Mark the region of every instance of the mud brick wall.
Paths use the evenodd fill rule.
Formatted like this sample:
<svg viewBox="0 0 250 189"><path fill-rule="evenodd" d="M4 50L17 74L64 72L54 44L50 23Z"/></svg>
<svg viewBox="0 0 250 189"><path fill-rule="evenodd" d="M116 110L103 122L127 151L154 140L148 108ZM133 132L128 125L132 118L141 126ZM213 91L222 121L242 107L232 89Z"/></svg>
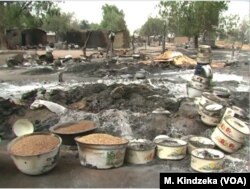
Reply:
<svg viewBox="0 0 250 189"><path fill-rule="evenodd" d="M46 32L42 30L34 28L35 29L26 29L22 30L16 29L9 30L7 31L5 36L6 38L7 48L10 49L16 49L17 46L29 46L27 45L35 46L40 44L45 45L47 44L47 39Z"/></svg>
<svg viewBox="0 0 250 189"><path fill-rule="evenodd" d="M71 43L77 44L81 47L83 47L88 36L88 32L91 32L88 42L86 47L89 48L98 48L96 47L106 48L109 42L108 37L108 31L106 30L86 30L80 31L72 30L66 33L64 41L68 41L66 42ZM114 43L114 48L128 48L130 43L130 39L128 31L118 31L120 32L116 32L116 35Z"/></svg>
<svg viewBox="0 0 250 189"><path fill-rule="evenodd" d="M108 43L108 39L107 35L108 37L107 31L99 30L94 30L96 31L92 31L92 32L89 39L87 46L87 48L98 48L96 47L106 48Z"/></svg>
<svg viewBox="0 0 250 189"><path fill-rule="evenodd" d="M118 31L120 32L116 32L116 34L114 44L114 48L129 48L130 46L130 39L129 32L127 31Z"/></svg>
<svg viewBox="0 0 250 189"><path fill-rule="evenodd" d="M43 44L41 45L46 45L47 43L47 36L45 31L39 29L33 28L35 29L27 29L22 31L22 37L23 38L23 36L26 36L22 40L22 44L23 46L30 45L34 46L36 45Z"/></svg>
<svg viewBox="0 0 250 189"><path fill-rule="evenodd" d="M6 36L5 34L6 40L6 44L7 48L13 50L11 49L16 49L17 44L19 46L21 46L22 39L21 36L21 30L13 29L14 30L10 30L6 31Z"/></svg>

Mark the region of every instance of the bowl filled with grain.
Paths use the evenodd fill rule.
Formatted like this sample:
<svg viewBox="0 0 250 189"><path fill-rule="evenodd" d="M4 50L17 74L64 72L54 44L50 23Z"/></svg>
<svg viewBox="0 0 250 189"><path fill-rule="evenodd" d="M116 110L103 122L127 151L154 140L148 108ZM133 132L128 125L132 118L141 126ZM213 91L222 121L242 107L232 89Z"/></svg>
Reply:
<svg viewBox="0 0 250 189"><path fill-rule="evenodd" d="M81 165L88 167L100 169L106 169L119 167L123 165L125 156L126 148L128 144L128 140L126 139L110 135L109 134L95 133L96 134L92 134L80 137L76 137L75 140L77 144L79 153L79 157Z"/></svg>
<svg viewBox="0 0 250 189"><path fill-rule="evenodd" d="M18 137L14 139L8 144L7 149L17 168L22 172L29 175L39 175L50 171L56 166L57 162L59 156L60 148L62 141L60 137L56 135L51 133L41 132L36 133L28 134Z"/></svg>
<svg viewBox="0 0 250 189"><path fill-rule="evenodd" d="M90 120L80 120L82 121L74 122L69 122L61 124L58 124L53 126L49 129L50 131L51 132L58 135L62 138L62 144L65 145L76 145L74 138L78 136L82 136L90 134L96 129L96 126L94 122Z"/></svg>

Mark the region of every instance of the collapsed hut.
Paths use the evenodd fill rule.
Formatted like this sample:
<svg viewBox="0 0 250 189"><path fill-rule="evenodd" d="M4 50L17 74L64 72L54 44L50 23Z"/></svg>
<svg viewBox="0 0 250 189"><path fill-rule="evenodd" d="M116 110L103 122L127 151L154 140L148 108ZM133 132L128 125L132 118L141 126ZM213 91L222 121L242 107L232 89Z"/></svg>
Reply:
<svg viewBox="0 0 250 189"><path fill-rule="evenodd" d="M17 49L18 47L25 46L31 46L46 45L47 43L47 39L46 32L43 30L36 28L33 28L29 29L22 29L24 30L16 29L12 29L6 30L6 35L5 33L7 48L10 49Z"/></svg>
<svg viewBox="0 0 250 189"><path fill-rule="evenodd" d="M70 43L79 45L80 47L91 48L96 48L98 47L105 48L107 47L109 42L108 37L108 31L106 30L79 30L81 31L75 30L71 30L67 32L66 33L64 40L65 42L66 40L69 45ZM114 48L129 48L129 45L130 39L128 31L122 31L124 30L120 31L116 31L115 33L116 35L114 43Z"/></svg>

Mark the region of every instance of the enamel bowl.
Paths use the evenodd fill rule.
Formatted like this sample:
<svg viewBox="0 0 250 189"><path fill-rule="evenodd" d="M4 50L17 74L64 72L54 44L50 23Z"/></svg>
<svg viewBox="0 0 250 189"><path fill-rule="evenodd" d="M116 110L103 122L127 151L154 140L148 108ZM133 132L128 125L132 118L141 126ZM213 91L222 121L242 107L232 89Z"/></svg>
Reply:
<svg viewBox="0 0 250 189"><path fill-rule="evenodd" d="M196 54L200 57L210 57L211 55L211 47L208 45L199 45L198 50L198 54Z"/></svg>
<svg viewBox="0 0 250 189"><path fill-rule="evenodd" d="M214 87L213 90L213 94L219 97L224 99L228 99L230 95L230 93L229 89L222 87Z"/></svg>
<svg viewBox="0 0 250 189"><path fill-rule="evenodd" d="M221 122L218 126L219 129L225 134L229 137L236 141L240 143L243 143L244 141L250 133L249 128L244 122L234 117L228 116L226 116Z"/></svg>
<svg viewBox="0 0 250 189"><path fill-rule="evenodd" d="M212 141L221 149L226 152L231 153L236 152L242 145L242 143L240 143L227 136L224 132L219 129L221 128L216 127L214 131L211 136Z"/></svg>
<svg viewBox="0 0 250 189"><path fill-rule="evenodd" d="M143 139L139 139L137 140L136 140L129 142L126 152L126 154L125 158L126 162L133 164L146 164L150 162L154 159L155 155L155 150L156 146L154 142L147 140Z"/></svg>
<svg viewBox="0 0 250 189"><path fill-rule="evenodd" d="M213 76L213 74L212 69L210 65L206 65L202 66L202 69L204 73L204 76L211 79Z"/></svg>
<svg viewBox="0 0 250 189"><path fill-rule="evenodd" d="M198 48L197 58L197 62L200 63L202 63L207 64L211 62L211 47L206 45L200 45Z"/></svg>
<svg viewBox="0 0 250 189"><path fill-rule="evenodd" d="M199 172L206 173L219 172L223 169L224 159L225 156L224 153L218 150L205 148L198 148L200 149L196 149L191 152L191 168L196 171Z"/></svg>
<svg viewBox="0 0 250 189"><path fill-rule="evenodd" d="M209 57L198 57L198 55L196 59L198 63L205 64L209 64L211 62L211 58Z"/></svg>
<svg viewBox="0 0 250 189"><path fill-rule="evenodd" d="M42 133L37 133L27 134L16 138L9 143L7 147L8 153L9 153L17 168L23 173L30 175L38 175L46 173L52 170L57 164L58 159L60 150L60 148L62 141L60 137L54 134L48 133L44 133L40 132ZM24 155L15 153L12 149L13 146L18 143L31 136L38 136L42 138L44 136L49 136L55 138L58 142L58 144L56 145L51 149L46 152L42 153L38 153L33 155ZM37 144L33 143L35 144L30 144L31 146ZM45 139L44 143L48 142ZM37 146L32 147L36 149Z"/></svg>
<svg viewBox="0 0 250 189"><path fill-rule="evenodd" d="M200 97L203 91L203 90L198 89L193 86L189 83L187 85L187 94L189 98L191 98Z"/></svg>
<svg viewBox="0 0 250 189"><path fill-rule="evenodd" d="M229 116L234 117L235 113L233 109L229 107L227 107L224 112L222 117L222 121L225 117Z"/></svg>
<svg viewBox="0 0 250 189"><path fill-rule="evenodd" d="M234 111L234 117L238 118L243 120L247 118L247 114L246 111L241 108L236 106L232 106L232 110Z"/></svg>
<svg viewBox="0 0 250 189"><path fill-rule="evenodd" d="M192 151L198 148L214 148L215 146L214 142L208 138L199 136L196 136L189 138L188 143L188 152L191 154Z"/></svg>
<svg viewBox="0 0 250 189"><path fill-rule="evenodd" d="M34 127L32 123L27 119L20 119L18 120L13 124L12 129L16 136L22 136L26 134L29 134L34 132Z"/></svg>
<svg viewBox="0 0 250 189"><path fill-rule="evenodd" d="M49 131L60 136L62 139L62 144L65 145L76 145L76 143L74 139L78 136L82 136L90 134L94 132L97 127L96 128L95 122L94 122L90 120L80 120L82 121L73 122L69 122L58 124L55 125L49 128ZM76 129L69 131L71 130L59 130L62 129L69 129L70 127L73 128L73 127Z"/></svg>
<svg viewBox="0 0 250 189"><path fill-rule="evenodd" d="M122 143L116 144L94 144L83 142L81 140L81 136L80 138L79 136L75 138L78 148L80 163L82 165L86 167L100 169L105 169L116 168L122 166L124 162L126 149L129 141L125 139L122 139ZM95 134L90 134L93 135ZM89 136L91 135L86 135Z"/></svg>
<svg viewBox="0 0 250 189"><path fill-rule="evenodd" d="M204 108L202 110L201 119L203 123L209 126L215 126L219 124L221 119L221 111L223 107L222 105L216 104L206 104Z"/></svg>
<svg viewBox="0 0 250 189"><path fill-rule="evenodd" d="M192 79L193 81L198 82L204 84L208 84L209 83L209 79L204 77L202 77L198 75L193 75Z"/></svg>
<svg viewBox="0 0 250 189"><path fill-rule="evenodd" d="M213 103L211 104L206 104L204 105L202 110L203 114L213 117L219 117L221 116L221 112L223 108L223 106L219 104Z"/></svg>
<svg viewBox="0 0 250 189"><path fill-rule="evenodd" d="M223 104L224 100L216 96L215 94L207 92L203 92L201 98L200 103L203 107L205 104L212 103Z"/></svg>
<svg viewBox="0 0 250 189"><path fill-rule="evenodd" d="M199 103L198 108L197 110L199 115L202 115L203 107L204 106Z"/></svg>
<svg viewBox="0 0 250 189"><path fill-rule="evenodd" d="M190 82L193 87L200 90L204 90L208 88L208 84L204 83L202 83L198 81L191 80L191 82Z"/></svg>
<svg viewBox="0 0 250 189"><path fill-rule="evenodd" d="M176 160L183 159L186 155L187 146L187 142L183 140L172 138L161 138L154 140L157 146L157 150L156 152L157 156L159 159L172 160Z"/></svg>

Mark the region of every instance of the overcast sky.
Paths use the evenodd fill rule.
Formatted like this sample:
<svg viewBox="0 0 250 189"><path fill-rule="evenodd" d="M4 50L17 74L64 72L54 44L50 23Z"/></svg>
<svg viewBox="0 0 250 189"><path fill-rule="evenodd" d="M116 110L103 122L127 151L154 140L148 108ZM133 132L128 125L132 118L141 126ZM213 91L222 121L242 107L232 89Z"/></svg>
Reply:
<svg viewBox="0 0 250 189"><path fill-rule="evenodd" d="M157 16L158 10L156 7L160 0L108 0L110 1L102 0L63 0L65 2L59 3L59 7L65 12L73 12L76 19L80 20L84 19L90 21L88 22L100 23L102 18L102 12L101 7L106 4L117 5L118 9L122 9L125 14L125 20L129 29L131 33L135 30L141 27L145 22L149 16ZM250 9L249 0L234 0L229 3L229 8L226 14L237 14L241 16L242 19L245 15L249 17L249 13Z"/></svg>

